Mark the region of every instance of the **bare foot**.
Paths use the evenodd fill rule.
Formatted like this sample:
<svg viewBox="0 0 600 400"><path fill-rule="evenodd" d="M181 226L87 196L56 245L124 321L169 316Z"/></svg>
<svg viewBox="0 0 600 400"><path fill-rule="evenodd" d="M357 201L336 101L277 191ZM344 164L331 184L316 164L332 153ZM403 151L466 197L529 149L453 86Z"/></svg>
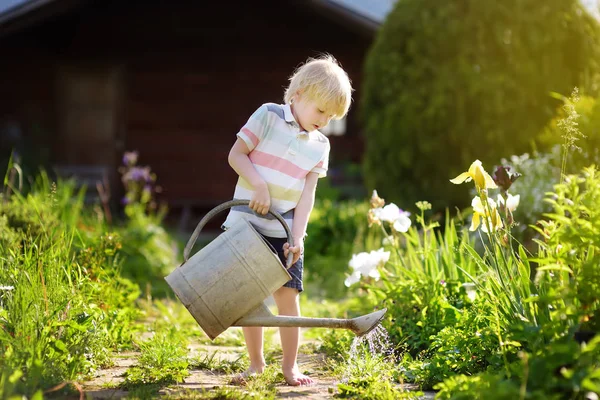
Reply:
<svg viewBox="0 0 600 400"><path fill-rule="evenodd" d="M298 386L303 385L301 386L311 385L315 384L314 380L308 376L307 376L299 372L298 366L296 366L289 371L283 371L283 374L286 381L290 386Z"/></svg>
<svg viewBox="0 0 600 400"><path fill-rule="evenodd" d="M246 385L246 384L251 377L261 374L263 372L264 368L260 369L256 369L251 367L245 371L241 373L239 373L233 376L230 380L230 384L235 385L241 386Z"/></svg>

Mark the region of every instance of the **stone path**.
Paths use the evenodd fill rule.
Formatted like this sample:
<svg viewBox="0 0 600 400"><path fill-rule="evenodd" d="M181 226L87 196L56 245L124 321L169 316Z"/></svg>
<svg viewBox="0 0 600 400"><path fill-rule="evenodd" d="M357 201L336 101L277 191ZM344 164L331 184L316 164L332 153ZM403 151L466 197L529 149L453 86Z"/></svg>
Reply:
<svg viewBox="0 0 600 400"><path fill-rule="evenodd" d="M283 382L275 386L278 399L286 399L299 397L316 400L327 399L332 399L337 389L337 380L323 368L326 362L324 354L303 354L301 345L301 351L298 357L299 367L304 371L312 371L311 376L316 383L312 386L296 387L289 386ZM117 388L124 380L124 374L128 368L136 364L140 352L123 352L113 357L114 365L110 368L99 370L93 379L81 383L87 399L123 399L128 397L130 392ZM223 373L200 369L190 369L190 374L182 383L162 388L156 397L167 397L174 398L183 397L183 392L197 391L199 395L206 391L212 391L218 388L229 388L239 390L244 390L238 386L229 385L230 375ZM205 355L215 355L218 359L232 362L238 360L241 355L245 353L245 347L233 345L222 346L197 339L192 339L188 345L188 356L189 360L201 358ZM280 348L279 336L276 332L266 330L265 335L265 344L270 343L276 348ZM434 392L428 392L421 398L426 399L434 399ZM147 339L151 335L148 331L141 335L141 339ZM409 385L403 386L408 390L417 390ZM233 336L240 333L232 331ZM239 340L233 342L240 344Z"/></svg>
<svg viewBox="0 0 600 400"><path fill-rule="evenodd" d="M324 356L320 354L300 354L298 362L303 370L318 371L310 376L316 381L316 385L307 387L292 387L283 383L276 386L277 398L284 399L301 397L305 399L318 400L333 398L337 384L336 380L322 372L320 367L324 362ZM135 364L139 353L134 352L120 353L115 359L115 365L110 368L98 371L97 376L93 380L85 382L82 385L88 399L98 400L103 399L123 399L128 397L128 391L114 388L124 380L123 374L131 366ZM191 370L189 376L180 384L161 389L159 396L166 395L177 397L177 393L192 390L212 390L216 387L223 387L240 388L228 385L229 375L203 370ZM218 356L224 359L235 360L244 349L235 347L203 345L198 344L190 347L191 355L195 352L204 351L213 352L218 350ZM434 393L425 393L424 399L434 399ZM407 390L412 388L406 385Z"/></svg>

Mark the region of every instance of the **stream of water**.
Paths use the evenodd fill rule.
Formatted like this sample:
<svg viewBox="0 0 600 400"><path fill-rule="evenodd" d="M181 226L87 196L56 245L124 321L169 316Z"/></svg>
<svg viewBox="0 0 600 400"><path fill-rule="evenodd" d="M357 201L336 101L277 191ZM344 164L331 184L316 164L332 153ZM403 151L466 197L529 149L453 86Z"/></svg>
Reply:
<svg viewBox="0 0 600 400"><path fill-rule="evenodd" d="M382 357L384 361L394 363L395 359L392 343L390 342L387 330L380 324L370 332L362 336L356 336L353 341L350 348L348 360L348 367L341 381L345 383L350 379L350 375L351 365L360 363L365 361L368 356L373 357Z"/></svg>

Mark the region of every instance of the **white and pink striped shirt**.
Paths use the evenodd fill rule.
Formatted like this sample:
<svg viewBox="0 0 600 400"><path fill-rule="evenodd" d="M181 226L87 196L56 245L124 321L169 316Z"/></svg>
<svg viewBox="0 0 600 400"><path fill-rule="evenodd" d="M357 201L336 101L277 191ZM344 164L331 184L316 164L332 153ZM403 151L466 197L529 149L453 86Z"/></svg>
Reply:
<svg viewBox="0 0 600 400"><path fill-rule="evenodd" d="M282 215L292 230L293 212L300 199L308 173L317 172L321 178L327 174L330 145L328 140L320 131L305 132L299 125L293 116L289 104L283 105L268 103L258 108L236 135L245 142L250 152L248 156L256 170L267 183L271 199L271 207ZM245 218L253 224L259 232L266 236L286 238L285 231L279 222L271 216L258 217L247 207L234 207L229 213L223 227L230 227L239 218ZM235 189L234 199L251 199L255 191L250 183L239 176Z"/></svg>

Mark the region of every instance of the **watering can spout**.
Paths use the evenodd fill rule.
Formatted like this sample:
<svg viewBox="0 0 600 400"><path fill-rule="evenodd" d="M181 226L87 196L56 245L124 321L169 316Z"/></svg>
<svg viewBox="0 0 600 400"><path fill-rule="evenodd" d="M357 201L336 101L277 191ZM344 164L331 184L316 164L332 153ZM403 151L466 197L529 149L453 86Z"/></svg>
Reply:
<svg viewBox="0 0 600 400"><path fill-rule="evenodd" d="M350 319L326 318L316 318L285 316L274 316L263 302L260 305L235 322L232 326L251 326L274 327L310 327L337 328L348 329L354 332L358 337L366 334L375 328L383 318L387 310L386 308L374 312L366 315Z"/></svg>

